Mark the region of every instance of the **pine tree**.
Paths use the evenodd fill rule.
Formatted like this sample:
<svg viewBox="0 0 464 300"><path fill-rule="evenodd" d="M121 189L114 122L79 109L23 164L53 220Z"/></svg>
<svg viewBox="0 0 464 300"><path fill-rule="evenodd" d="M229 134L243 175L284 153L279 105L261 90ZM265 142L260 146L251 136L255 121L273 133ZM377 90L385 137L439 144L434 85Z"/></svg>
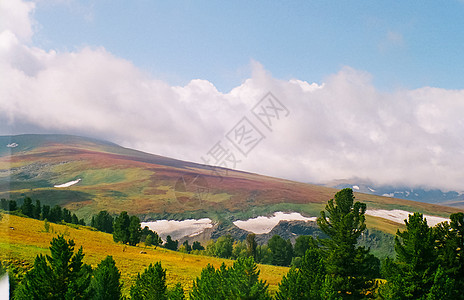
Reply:
<svg viewBox="0 0 464 300"><path fill-rule="evenodd" d="M452 279L454 279L457 290L464 290L464 213L456 213L450 215L450 223L444 222L439 224L433 228L436 237L437 259L438 263L442 266L443 272ZM464 300L464 295L462 297Z"/></svg>
<svg viewBox="0 0 464 300"><path fill-rule="evenodd" d="M50 206L46 205L43 205L42 208L42 218L43 220L47 219L47 221L50 217Z"/></svg>
<svg viewBox="0 0 464 300"><path fill-rule="evenodd" d="M126 211L122 211L119 216L115 218L113 228L114 228L113 233L113 240L116 242L121 242L125 244L129 242L130 235L129 231L130 219Z"/></svg>
<svg viewBox="0 0 464 300"><path fill-rule="evenodd" d="M161 264L162 263L158 262L153 265L151 263L147 268L142 274L138 274L135 283L131 287L130 291L131 299L136 300L163 300L168 299L167 295L166 276L166 270L162 268Z"/></svg>
<svg viewBox="0 0 464 300"><path fill-rule="evenodd" d="M121 291L122 285L120 282L120 278L121 274L116 266L115 262L111 256L107 256L104 260L102 260L93 273L93 277L91 283L92 299L96 300L117 299L121 299Z"/></svg>
<svg viewBox="0 0 464 300"><path fill-rule="evenodd" d="M203 250L205 249L201 244L199 241L194 241L192 245L192 250Z"/></svg>
<svg viewBox="0 0 464 300"><path fill-rule="evenodd" d="M247 235L246 240L247 250L247 254L249 257L253 257L256 261L256 247L257 249L256 235L253 233L251 233Z"/></svg>
<svg viewBox="0 0 464 300"><path fill-rule="evenodd" d="M316 220L321 230L330 238L321 240L321 242L327 252L326 263L326 270L337 290L344 299L359 299L364 297L367 291L372 290L375 284L375 279L379 272L379 261L373 255L369 254L369 250L362 247L356 247L357 240L366 228L365 221L366 204L354 201L353 191L348 188L340 191L335 194L334 199L329 200L326 206L326 212L321 210L321 216Z"/></svg>
<svg viewBox="0 0 464 300"><path fill-rule="evenodd" d="M170 235L168 235L166 239L166 242L164 246L165 248L170 250L177 251L178 247L178 240L173 241Z"/></svg>
<svg viewBox="0 0 464 300"><path fill-rule="evenodd" d="M279 285L279 290L276 296L277 300L291 299L296 300L310 299L319 300L326 299L324 295L327 291L324 290L326 282L326 273L325 264L322 255L321 250L315 247L311 247L305 254L302 260L300 269L292 268L287 275L283 277L282 281Z"/></svg>
<svg viewBox="0 0 464 300"><path fill-rule="evenodd" d="M113 224L114 220L112 216L106 211L100 211L98 214L92 217L92 221L91 226L103 232L110 233L114 232L113 231Z"/></svg>
<svg viewBox="0 0 464 300"><path fill-rule="evenodd" d="M60 206L58 205L56 205L52 208L51 208L49 216L49 221L52 222L57 223L61 221L63 219L62 214L62 210Z"/></svg>
<svg viewBox="0 0 464 300"><path fill-rule="evenodd" d="M168 295L168 299L171 300L185 300L185 294L184 289L183 289L181 284L178 282L173 288L169 290Z"/></svg>
<svg viewBox="0 0 464 300"><path fill-rule="evenodd" d="M131 216L128 230L129 232L129 245L133 246L137 245L140 241L141 234L141 230L140 219L136 216Z"/></svg>
<svg viewBox="0 0 464 300"><path fill-rule="evenodd" d="M408 220L405 220L406 226L406 230L402 231L398 230L395 239L395 250L397 254L396 262L387 259L386 266L387 284L382 289L381 293L385 299L424 299L430 291L434 281L434 275L437 269L436 253L435 248L435 235L432 229L427 224L427 222L420 213L414 213L413 215L409 215Z"/></svg>
<svg viewBox="0 0 464 300"><path fill-rule="evenodd" d="M278 235L274 235L268 242L268 246L272 253L272 264L279 266L289 266L291 262L293 255L293 250L292 245L290 241L284 239Z"/></svg>
<svg viewBox="0 0 464 300"><path fill-rule="evenodd" d="M32 214L34 219L39 219L41 218L41 214L42 210L41 203L39 200L36 200L36 204L33 208L33 212Z"/></svg>
<svg viewBox="0 0 464 300"><path fill-rule="evenodd" d="M91 267L82 263L84 256L82 247L74 254L74 240L66 241L62 235L52 239L50 248L51 256L46 256L40 255L36 257L33 268L27 273L15 292L15 299L88 299L88 289L91 277Z"/></svg>
<svg viewBox="0 0 464 300"><path fill-rule="evenodd" d="M209 265L202 270L201 276L195 279L190 295L190 299L195 300L212 300L247 299L264 300L271 299L268 290L268 286L265 281L259 280L259 271L252 257L248 258L240 258L228 269L223 263L217 271L213 266Z"/></svg>
<svg viewBox="0 0 464 300"><path fill-rule="evenodd" d="M32 200L30 197L26 197L25 196L24 201L21 207L21 212L25 215L31 218L33 217L33 213L34 205L32 204Z"/></svg>

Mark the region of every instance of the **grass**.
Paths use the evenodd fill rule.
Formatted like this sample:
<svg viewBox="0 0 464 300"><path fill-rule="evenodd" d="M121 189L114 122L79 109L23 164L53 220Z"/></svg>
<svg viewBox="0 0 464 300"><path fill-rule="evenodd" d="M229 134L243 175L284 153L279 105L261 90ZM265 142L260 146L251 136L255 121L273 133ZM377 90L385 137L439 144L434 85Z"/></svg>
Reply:
<svg viewBox="0 0 464 300"><path fill-rule="evenodd" d="M127 246L113 242L112 235L92 230L88 227L80 226L76 229L68 226L50 223L50 229L48 233L44 231L44 222L42 221L5 214L3 214L3 218L0 222L0 260L18 260L23 261L27 264L32 264L36 254L49 254L48 249L51 239L59 234L63 234L66 239L73 239L76 244L75 251L82 245L85 255L84 262L95 268L102 259L109 255L113 256L117 266L121 272L122 276L124 294L128 295L130 286L133 282L135 276L138 272L142 272L150 263L161 261L163 267L167 269L167 277L168 287L180 281L185 290L190 290L193 280L200 275L202 269L208 264L218 267L223 263L230 266L234 261L224 259L179 253L162 248L155 249L152 247L146 248L139 246ZM278 284L284 275L288 272L288 268L265 265L258 265L261 272L260 278L269 282L270 292L275 292ZM147 254L140 254L143 250Z"/></svg>

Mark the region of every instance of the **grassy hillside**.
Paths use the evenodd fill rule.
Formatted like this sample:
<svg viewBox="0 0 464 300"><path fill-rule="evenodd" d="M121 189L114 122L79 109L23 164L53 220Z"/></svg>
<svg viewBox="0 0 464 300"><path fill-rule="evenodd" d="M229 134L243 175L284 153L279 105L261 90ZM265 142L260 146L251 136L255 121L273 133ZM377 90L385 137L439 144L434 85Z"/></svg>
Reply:
<svg viewBox="0 0 464 300"><path fill-rule="evenodd" d="M0 197L15 199L21 199L26 196L41 200L42 204L54 205L58 204L69 209L88 222L93 214L105 209L115 214L124 210L137 215L146 220L163 218L176 219L207 217L217 220L233 220L265 215L278 211L296 211L308 216L317 216L331 197L336 193L336 189L232 170L219 169L213 170L207 166L163 157L121 147L111 143L80 137L64 135L23 135L0 138ZM357 199L366 203L369 209L401 209L445 217L459 209L417 202L357 193ZM399 225L381 218L368 218L368 225L386 232L395 232ZM55 188L54 186L78 179L82 179L79 183L65 188ZM18 147L10 148L4 146L15 142Z"/></svg>
<svg viewBox="0 0 464 300"><path fill-rule="evenodd" d="M80 226L75 228L64 225L50 224L50 232L44 232L44 222L27 218L4 214L0 224L0 260L21 261L32 264L36 254L49 254L48 246L52 238L58 234L64 234L66 239L73 239L76 244L75 251L82 245L85 255L84 262L96 267L98 263L108 255L112 255L122 275L124 293L127 293L135 275L140 272L151 263L158 261L162 262L163 267L167 269L167 281L169 286L181 281L184 289L190 289L195 278L200 275L202 269L209 263L217 267L224 262L229 266L234 261L210 257L185 254L160 248L132 247L114 243L110 234L94 231L87 227ZM260 278L266 280L270 285L270 290L275 291L283 275L288 272L288 268L264 265L258 265L261 272ZM144 250L146 254L139 253Z"/></svg>

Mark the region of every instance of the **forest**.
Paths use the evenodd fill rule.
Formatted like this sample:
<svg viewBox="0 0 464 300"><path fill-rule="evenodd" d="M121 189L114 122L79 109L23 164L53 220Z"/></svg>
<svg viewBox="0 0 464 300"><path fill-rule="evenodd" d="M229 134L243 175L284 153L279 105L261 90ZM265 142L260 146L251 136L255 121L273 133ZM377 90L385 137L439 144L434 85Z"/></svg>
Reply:
<svg viewBox="0 0 464 300"><path fill-rule="evenodd" d="M405 231L398 230L394 239L395 256L380 259L373 254L368 247L359 243L366 231L365 216L366 204L356 201L352 189L343 189L335 194L317 219L317 223L323 233L323 237L301 236L294 245L278 236L274 236L266 245L258 246L252 233L242 242L233 244L230 237L222 237L204 247L198 243L191 245L185 243L178 249L177 241L166 242L164 247L189 253L222 256L236 259L232 266L223 265L218 268L208 264L194 281L191 289L187 290L179 283L168 288L166 284L166 272L161 261L155 261L137 275L130 289L130 299L354 299L463 299L464 281L464 213L458 213L450 215L450 221L430 227L421 213L413 213L405 222ZM82 261L85 255L82 248L76 250L74 241L58 234L50 243L50 255L38 255L32 266L21 279L10 277L10 299L124 299L121 290L120 273L112 257L108 256L93 269ZM141 229L137 216L129 216L124 212L114 219L105 212L101 212L92 219L92 226L104 231L112 233L114 242L132 245L142 242L155 246L162 245L162 241L157 234L147 228ZM269 292L267 283L259 278L258 262L291 266L290 270L282 279L276 293ZM31 217L38 216L28 199L25 211L31 210ZM2 209L7 212L14 204L2 200ZM267 261L263 260L263 248L268 254ZM0 266L0 270L3 274L9 267ZM76 220L71 214L71 222Z"/></svg>

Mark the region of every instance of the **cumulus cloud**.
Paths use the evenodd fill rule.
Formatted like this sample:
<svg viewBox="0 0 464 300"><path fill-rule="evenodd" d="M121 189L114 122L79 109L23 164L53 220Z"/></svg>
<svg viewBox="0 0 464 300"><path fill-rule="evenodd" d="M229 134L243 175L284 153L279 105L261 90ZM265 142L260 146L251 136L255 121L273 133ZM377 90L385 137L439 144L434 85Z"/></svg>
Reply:
<svg viewBox="0 0 464 300"><path fill-rule="evenodd" d="M307 182L320 182L353 177L369 179L378 184L404 185L463 190L464 148L464 122L460 112L464 111L464 91L426 87L413 90L399 90L388 93L377 90L372 83L370 74L347 67L325 79L322 84L310 83L300 79L283 80L275 78L258 62L251 62L252 76L228 93L220 93L211 82L196 78L185 86L172 86L145 73L130 62L114 55L101 47L87 47L71 52L48 51L27 44L33 31L30 16L34 5L12 1L22 8L22 13L0 26L0 68L4 74L0 83L0 96L2 133L55 132L85 135L105 139L127 146L162 155L199 162L219 140L239 158L238 169ZM247 117L265 137L247 156L240 154L224 136L243 118ZM288 116L275 120L271 131L262 124L251 111L258 101L269 91L288 109Z"/></svg>

